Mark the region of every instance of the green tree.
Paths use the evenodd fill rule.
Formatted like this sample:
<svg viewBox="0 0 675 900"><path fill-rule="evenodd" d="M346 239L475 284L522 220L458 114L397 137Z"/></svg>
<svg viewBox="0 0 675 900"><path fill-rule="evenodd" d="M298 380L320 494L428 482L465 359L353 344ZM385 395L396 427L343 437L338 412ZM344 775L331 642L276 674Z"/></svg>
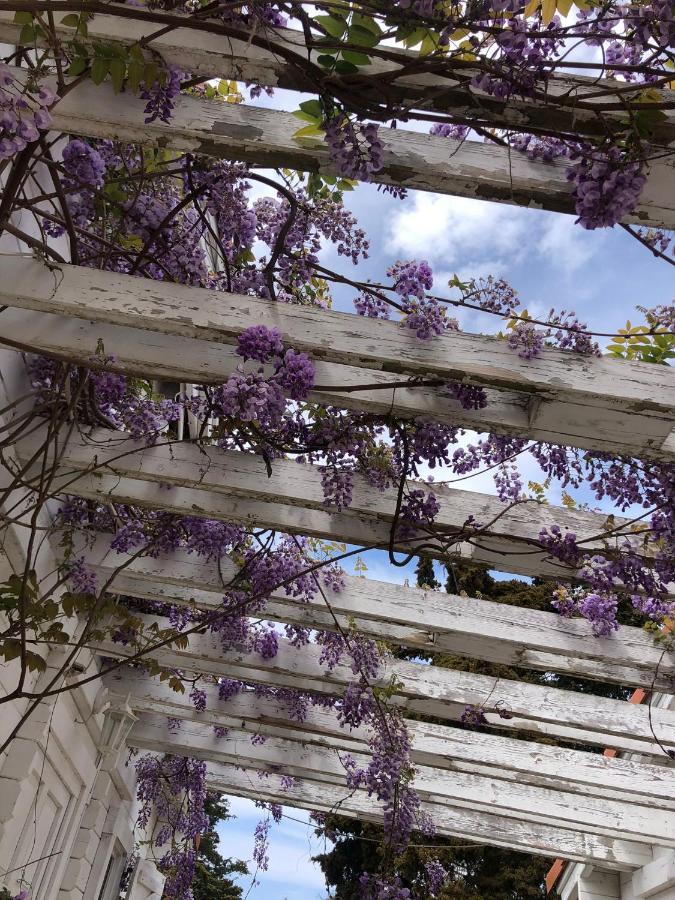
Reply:
<svg viewBox="0 0 675 900"><path fill-rule="evenodd" d="M193 888L194 900L241 900L242 888L234 882L230 876L235 873L248 874L248 869L244 862L223 857L218 849L220 839L216 829L219 823L230 818L227 802L221 795L208 793L205 802L205 811L209 821L209 828L202 836L200 841Z"/></svg>

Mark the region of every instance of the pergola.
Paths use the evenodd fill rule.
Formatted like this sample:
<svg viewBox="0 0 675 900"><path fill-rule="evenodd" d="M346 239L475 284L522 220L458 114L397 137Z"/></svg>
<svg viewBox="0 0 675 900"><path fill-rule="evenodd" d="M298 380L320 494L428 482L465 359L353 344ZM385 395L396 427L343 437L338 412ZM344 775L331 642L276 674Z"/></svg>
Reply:
<svg viewBox="0 0 675 900"><path fill-rule="evenodd" d="M641 628L622 626L611 638L596 639L585 621L498 603L348 576L344 591L323 602L297 603L282 590L272 594L264 616L272 621L328 630L353 627L373 640L642 689L648 701L641 704L400 660L387 661L377 676L377 685L397 684L391 702L407 716L432 715L444 725L407 717L418 794L441 834L580 863L560 886L566 899L667 897L675 890L675 774L663 751L675 751L675 655L660 648ZM20 410L25 381L21 354L30 351L86 365L100 343L118 371L158 380L217 385L234 372L236 338L251 325L266 324L317 362L312 400L349 409L430 419L463 427L609 453L675 461L675 375L667 367L546 350L541 357L522 361L497 338L454 332L422 344L396 324L68 265L55 268L25 254L2 258L0 287L3 401ZM106 833L114 844L111 790L128 819L132 801L121 761L124 747L207 759L209 785L218 791L372 821L381 821L381 811L363 790L347 790L341 753L366 761L370 752L365 731L344 729L330 709L310 708L304 723L294 722L283 707L245 691L224 702L211 687L203 713L165 684L129 666L68 697L74 739L100 748L108 721L122 710L120 738L89 770L58 836L60 859L43 877L40 898L97 897L107 864L93 882L84 872L83 834L88 831L93 860ZM99 428L54 440L55 492L261 527L367 547L388 548L396 503L394 488L380 493L356 475L352 506L339 512L324 506L319 467L278 458L269 474L260 456L186 442L147 447L121 433ZM143 123L142 102L86 81L54 108L54 130L70 134L117 139L266 165L332 172L325 145L292 137L298 122L278 111L180 97L172 123ZM504 148L465 141L448 159L448 140L398 129L385 138L385 164L376 182L566 212L572 208L563 165L512 157ZM578 536L589 550L610 550L630 532L630 522L590 512L529 503L508 510L492 495L433 487L442 507L435 523L445 535L461 534L469 516L491 524L479 538L456 545L456 556L492 569L554 579L571 573L536 546L541 528L553 524ZM250 652L224 652L212 635L192 634L185 649L170 645L153 653L160 665L222 678L340 697L353 674L345 664L328 671L311 645L300 655L283 640L271 661ZM83 552L113 593L209 610L218 609L227 572L179 551L161 559L119 557L101 536ZM223 48L221 40L188 27L158 40L157 50L199 74L216 74L299 90L306 87L296 68L258 44ZM42 758L56 772L65 737L48 745L49 700L40 715L19 734L22 750L0 757L0 797L4 796L0 857L4 871L26 862L18 835L31 823L28 786ZM651 165L646 189L631 222L675 228L674 162L667 158ZM147 13L145 23L102 14L93 17L88 38L104 35L131 43L161 23L161 13ZM443 111L457 102L452 81L409 75L396 88ZM486 101L479 114L500 126L513 117L541 124L549 113L533 100L505 104ZM19 575L30 552L20 516L4 528L0 563ZM570 94L569 115L594 129L595 116L582 102L591 80L558 78L552 89ZM442 384L452 380L486 388L487 408L465 411ZM491 724L518 737L476 733L455 727L465 706L480 706ZM34 560L40 582L53 578L60 551L57 540L42 545ZM95 671L100 656L125 656L125 646L105 640L90 648L85 671ZM45 436L39 428L12 448L18 462L29 463ZM160 897L148 874L137 881L129 898ZM0 12L0 40L17 41L17 28ZM674 140L675 122L672 109L659 129L664 145ZM594 748L614 748L613 755L545 743L550 738ZM106 832L91 825L95 803L105 805ZM15 490L6 506L15 519L26 498ZM108 773L106 801L97 796L102 772ZM185 720L180 732L169 731L166 716ZM424 551L445 558L444 541ZM229 728L226 738L215 738L213 724ZM47 666L63 651L45 649ZM265 735L265 743L250 743L251 734ZM12 429L11 409L3 428Z"/></svg>

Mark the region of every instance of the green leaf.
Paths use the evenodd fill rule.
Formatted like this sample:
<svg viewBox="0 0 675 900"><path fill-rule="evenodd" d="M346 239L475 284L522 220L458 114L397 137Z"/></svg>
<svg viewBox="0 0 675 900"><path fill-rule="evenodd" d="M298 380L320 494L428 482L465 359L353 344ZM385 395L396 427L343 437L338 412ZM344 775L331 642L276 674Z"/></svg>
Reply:
<svg viewBox="0 0 675 900"><path fill-rule="evenodd" d="M93 61L91 68L91 78L94 83L98 85L104 81L109 71L110 64L109 60L101 57L97 57Z"/></svg>
<svg viewBox="0 0 675 900"><path fill-rule="evenodd" d="M427 29L421 28L415 28L412 32L403 42L405 47L409 49L422 42L427 35Z"/></svg>
<svg viewBox="0 0 675 900"><path fill-rule="evenodd" d="M144 73L143 80L148 87L152 86L158 78L159 66L154 62L150 62L144 65Z"/></svg>
<svg viewBox="0 0 675 900"><path fill-rule="evenodd" d="M68 70L68 74L72 76L79 76L86 70L88 63L87 59L80 57L76 57L72 62Z"/></svg>
<svg viewBox="0 0 675 900"><path fill-rule="evenodd" d="M143 79L145 63L134 58L129 63L127 73L128 86L132 93L136 94L139 90L140 84Z"/></svg>
<svg viewBox="0 0 675 900"><path fill-rule="evenodd" d="M0 653L8 662L19 657L21 653L21 641L14 639L6 639L0 646Z"/></svg>
<svg viewBox="0 0 675 900"><path fill-rule="evenodd" d="M358 66L346 60L342 59L343 60L337 60L334 67L335 71L342 75L348 74L352 74L358 71Z"/></svg>
<svg viewBox="0 0 675 900"><path fill-rule="evenodd" d="M36 29L34 25L30 24L25 24L22 28L19 39L19 43L22 45L34 44L36 37Z"/></svg>
<svg viewBox="0 0 675 900"><path fill-rule="evenodd" d="M323 27L328 34L337 39L340 39L344 34L346 27L345 21L328 14L328 16L317 16L314 20L317 24Z"/></svg>
<svg viewBox="0 0 675 900"><path fill-rule="evenodd" d="M61 20L61 24L68 27L78 28L80 23L80 19L79 15L73 13L67 15Z"/></svg>
<svg viewBox="0 0 675 900"><path fill-rule="evenodd" d="M26 651L26 661L29 672L35 671L42 672L46 671L46 662L42 657L30 651Z"/></svg>
<svg viewBox="0 0 675 900"><path fill-rule="evenodd" d="M301 128L293 134L293 138L314 137L318 137L323 138L324 134L323 130L318 125L312 124Z"/></svg>
<svg viewBox="0 0 675 900"><path fill-rule="evenodd" d="M115 93L120 93L123 87L126 73L126 65L123 59L114 59L110 61L110 71L111 79Z"/></svg>
<svg viewBox="0 0 675 900"><path fill-rule="evenodd" d="M308 114L301 110L297 110L292 113L293 116L302 121L307 122L314 124L317 124L321 121L319 117L313 116Z"/></svg>
<svg viewBox="0 0 675 900"><path fill-rule="evenodd" d="M378 22L374 19L368 16L363 15L360 13L354 13L352 20L352 27L355 27L366 30L379 37L381 35L382 31Z"/></svg>
<svg viewBox="0 0 675 900"><path fill-rule="evenodd" d="M419 51L421 56L429 55L437 50L439 46L439 36L432 32L429 32L423 40Z"/></svg>
<svg viewBox="0 0 675 900"><path fill-rule="evenodd" d="M355 51L348 50L344 50L342 54L343 59L357 67L369 65L371 61L370 58L366 54Z"/></svg>
<svg viewBox="0 0 675 900"><path fill-rule="evenodd" d="M33 21L33 17L32 13L28 12L16 12L14 18L14 23L23 25L27 24L31 24Z"/></svg>
<svg viewBox="0 0 675 900"><path fill-rule="evenodd" d="M255 260L255 256L252 251L247 248L242 248L236 255L234 260L236 265L253 263Z"/></svg>
<svg viewBox="0 0 675 900"><path fill-rule="evenodd" d="M64 615L69 618L73 615L75 608L75 599L72 593L67 592L63 594L61 599L61 603Z"/></svg>
<svg viewBox="0 0 675 900"><path fill-rule="evenodd" d="M315 119L320 120L322 117L322 108L320 102L316 99L313 99L300 103L299 109L311 116Z"/></svg>
<svg viewBox="0 0 675 900"><path fill-rule="evenodd" d="M362 46L372 47L378 44L380 39L380 35L358 25L352 24L349 29L347 41L350 43Z"/></svg>
<svg viewBox="0 0 675 900"><path fill-rule="evenodd" d="M331 55L327 54L322 54L317 57L317 62L322 66L328 68L332 68L335 63L335 57Z"/></svg>
<svg viewBox="0 0 675 900"><path fill-rule="evenodd" d="M144 64L145 60L142 48L139 44L133 44L129 49L129 54L130 58L135 59Z"/></svg>

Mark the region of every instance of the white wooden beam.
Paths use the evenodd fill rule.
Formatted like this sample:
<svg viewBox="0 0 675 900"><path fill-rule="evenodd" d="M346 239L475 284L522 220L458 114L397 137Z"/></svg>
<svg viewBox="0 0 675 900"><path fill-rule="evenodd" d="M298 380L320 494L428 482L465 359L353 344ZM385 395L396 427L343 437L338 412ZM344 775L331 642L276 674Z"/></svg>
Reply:
<svg viewBox="0 0 675 900"><path fill-rule="evenodd" d="M183 94L177 98L170 124L159 120L145 124L145 101L126 94L115 94L109 82L96 86L88 79L72 90L51 109L54 131L145 144L222 159L239 160L258 165L338 174L324 141L308 138L294 138L299 121L289 113L243 105L219 103ZM384 152L383 167L372 176L374 182L427 191L571 213L575 210L563 160L543 163L501 146L469 141L463 143L416 132L381 129ZM674 159L651 160L648 179L636 210L625 221L666 228L675 227L675 189L673 185ZM25 70L11 70L17 78L25 77Z"/></svg>
<svg viewBox="0 0 675 900"><path fill-rule="evenodd" d="M270 503L233 497L206 490L176 487L169 492L155 483L117 475L81 474L61 468L54 482L55 491L101 502L109 501L132 504L142 508L163 510L180 515L196 515L220 521L239 522L249 527L271 528L285 532L345 541L365 548L388 547L389 529L372 519L320 510L310 510L279 503ZM449 554L425 547L425 553L445 559L457 557L499 571L554 578L566 577L569 573L558 565L546 562L540 554L517 551L513 544L502 549L492 547L496 542L491 539L489 547L460 544L452 549ZM410 544L397 542L396 549L403 551L410 550Z"/></svg>
<svg viewBox="0 0 675 900"><path fill-rule="evenodd" d="M585 836L580 842L575 834L567 830L533 823L518 823L496 814L478 812L448 805L423 802L422 809L430 815L439 834L525 851L583 861L593 860L611 869L632 871L651 858L651 853L637 843ZM296 779L293 786L285 789L279 774L272 772L261 778L255 769L210 761L207 766L207 784L211 790L317 811L338 813L362 820L380 822L382 817L378 805L362 791L348 792L346 788L315 779Z"/></svg>
<svg viewBox="0 0 675 900"><path fill-rule="evenodd" d="M397 323L326 310L278 303L247 296L168 283L78 266L47 267L39 259L11 258L5 262L7 279L0 287L0 301L6 305L180 336L231 344L249 327L262 324L280 329L286 344L309 353L314 359L400 375L429 376L527 392L542 397L598 407L627 407L627 411L664 413L668 418L667 435L675 420L675 373L658 371L652 364L589 356L545 348L540 357L523 361L500 338L452 331L425 342Z"/></svg>
<svg viewBox="0 0 675 900"><path fill-rule="evenodd" d="M634 896L639 899L652 897L661 900L668 896L665 891L675 892L675 854L671 853L663 853L634 873L631 885Z"/></svg>
<svg viewBox="0 0 675 900"><path fill-rule="evenodd" d="M474 598L390 584L359 577L345 576L345 588L338 593L328 591L330 612L321 596L300 605L281 590L273 592L264 615L275 621L335 631L334 614L346 630L353 621L360 632L368 637L435 652L452 653L504 664L568 674L652 690L675 691L675 654L665 654L641 628L623 626L608 639L594 638L590 623L581 619L567 619L553 613ZM109 549L110 538L104 535L84 551L88 564L96 569L102 582L112 578L111 591L131 596L188 605L209 611L220 607L226 581L234 576L237 568L222 560L218 566L181 551L159 559L133 558Z"/></svg>
<svg viewBox="0 0 675 900"><path fill-rule="evenodd" d="M457 71L456 63L438 59L433 72L399 75L400 67L414 65L419 55L398 47L386 47L397 56L395 63L373 57L370 66L362 67L357 77L339 76L340 83L357 85L361 94L367 95L368 87L361 79L363 75L386 79L386 97L408 106L451 113L495 126L527 126L603 134L604 123L626 119L623 103L618 110L604 110L599 117L592 105L608 101L607 91L618 87L625 102L630 96L625 82L568 75L552 75L543 88L550 99L567 98L567 106L553 106L541 101L515 95L505 101L474 89L468 90L457 76L462 75L465 85L476 72L467 66ZM322 49L307 51L304 36L289 29L264 29L253 37L268 42L268 46L254 44L243 31L241 40L185 26L161 31L157 12L145 8L136 12L139 20L98 13L88 22L88 37L77 36L82 43L113 40L127 46L156 33L150 45L165 61L195 75L232 78L263 85L315 93L316 85L292 59L275 52L275 44L299 56L298 61L316 60ZM672 143L675 139L675 117L672 110L665 110L665 122L655 124L653 143ZM13 24L13 13L0 12L0 41L18 45L22 26ZM61 24L57 13L54 28L60 39L72 38L73 30ZM381 101L382 95L377 86L369 90L372 97ZM664 102L671 100L672 92L663 91ZM642 85L635 84L634 93L638 96Z"/></svg>
<svg viewBox="0 0 675 900"><path fill-rule="evenodd" d="M536 734L553 735L577 742L664 755L651 732L666 749L675 748L675 711L656 709L595 696L406 661L390 660L382 664L374 684L384 687L401 683L391 702L405 710L448 720L458 720L466 704L484 707L488 722L503 728L529 731ZM165 666L262 684L338 696L354 678L351 668L343 663L329 672L320 661L320 647L310 644L298 652L285 640L280 639L278 654L271 660L264 660L254 652L230 650L223 652L222 643L213 634L193 634L186 649L163 648L152 652L151 656ZM94 646L100 653L122 658L134 655L133 648L106 641ZM499 710L506 710L512 718L500 718ZM148 625L155 619L147 616Z"/></svg>
<svg viewBox="0 0 675 900"><path fill-rule="evenodd" d="M388 546L396 503L395 490L379 491L355 474L351 508L338 513L324 506L320 468L288 459L275 460L269 477L262 457L183 442L166 443L148 447L120 432L96 429L71 438L66 447L58 445L60 476L55 479L54 489L82 496L107 497L144 506L281 529L285 531L332 538L367 547ZM588 552L600 552L617 546L622 538L604 537L606 518L601 514L551 507L531 501L509 508L493 496L436 485L432 487L441 508L434 523L439 535L460 535L469 518L487 528L486 534L472 539L467 555L472 560L506 571L564 577L574 573L565 565L536 549L540 528L556 523L563 533L572 531ZM16 448L20 458L27 459L42 444L42 432L37 429ZM622 528L627 521L617 516L613 528ZM429 487L414 481L411 486L428 491ZM445 556L442 547L429 553ZM410 547L414 544L397 542L397 546ZM424 542L431 544L430 535L425 535ZM165 485L175 486L167 492Z"/></svg>
<svg viewBox="0 0 675 900"><path fill-rule="evenodd" d="M533 396L526 383L513 390L486 388L487 407L480 410L464 410L446 387L404 387L407 375L315 359L317 389L309 397L314 401L370 413L439 421L450 426L468 428L480 432L488 431L616 454L653 457L660 460L675 459L675 442L671 430L673 418L666 410L639 409L645 404L609 400L601 406L565 399L554 390ZM9 307L2 312L1 342L87 366L101 344L115 360L106 367L134 375L201 383L223 383L242 360L235 354L233 345L119 325L112 325L70 316ZM494 378L498 372L489 368L486 378ZM645 395L653 394L652 385L645 387ZM11 303L25 303L14 294ZM622 380L614 377L612 385L622 384ZM343 391L341 386L360 389Z"/></svg>
<svg viewBox="0 0 675 900"><path fill-rule="evenodd" d="M586 794L520 784L493 777L454 771L450 772L422 764L416 768L413 787L422 799L430 802L457 805L466 809L500 814L509 819L569 828L585 835L602 835L615 839L675 846L675 814L637 803L592 797ZM340 785L344 783L343 753L329 742L305 741L302 734L290 729L286 738L269 737L261 744L252 743L251 734L234 728L224 738L217 738L210 726L197 723L184 723L174 735L169 731L166 716L144 715L127 738L131 746L153 752L172 753L236 765L244 758L248 766L285 773L297 777L308 777ZM367 742L360 742L350 754L358 767L366 769L371 756Z"/></svg>
<svg viewBox="0 0 675 900"><path fill-rule="evenodd" d="M675 770L666 766L561 747L486 733L477 734L472 731L445 725L406 719L406 725L411 737L413 762L449 770L489 775L521 784L561 789L614 799L633 798L636 803L646 803L660 809L675 810ZM141 713L154 713L213 726L242 729L267 736L287 737L290 730L307 742L323 742L346 752L357 749L357 742L368 740L368 730L363 728L345 730L341 725L334 710L309 705L303 723L290 720L286 707L276 699L256 696L249 690L224 700L219 699L217 686L206 683L199 685L206 693L206 709L199 713L187 697L137 669L124 667L105 676L105 685L112 698L128 698L132 708Z"/></svg>

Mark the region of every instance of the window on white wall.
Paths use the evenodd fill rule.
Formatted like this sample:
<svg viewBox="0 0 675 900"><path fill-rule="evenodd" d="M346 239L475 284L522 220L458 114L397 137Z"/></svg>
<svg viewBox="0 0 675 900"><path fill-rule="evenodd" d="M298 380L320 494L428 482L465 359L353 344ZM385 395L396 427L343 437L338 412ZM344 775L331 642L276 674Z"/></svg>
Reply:
<svg viewBox="0 0 675 900"><path fill-rule="evenodd" d="M97 900L119 900L121 879L126 865L127 857L125 850L119 842L116 842L113 848L101 889Z"/></svg>

